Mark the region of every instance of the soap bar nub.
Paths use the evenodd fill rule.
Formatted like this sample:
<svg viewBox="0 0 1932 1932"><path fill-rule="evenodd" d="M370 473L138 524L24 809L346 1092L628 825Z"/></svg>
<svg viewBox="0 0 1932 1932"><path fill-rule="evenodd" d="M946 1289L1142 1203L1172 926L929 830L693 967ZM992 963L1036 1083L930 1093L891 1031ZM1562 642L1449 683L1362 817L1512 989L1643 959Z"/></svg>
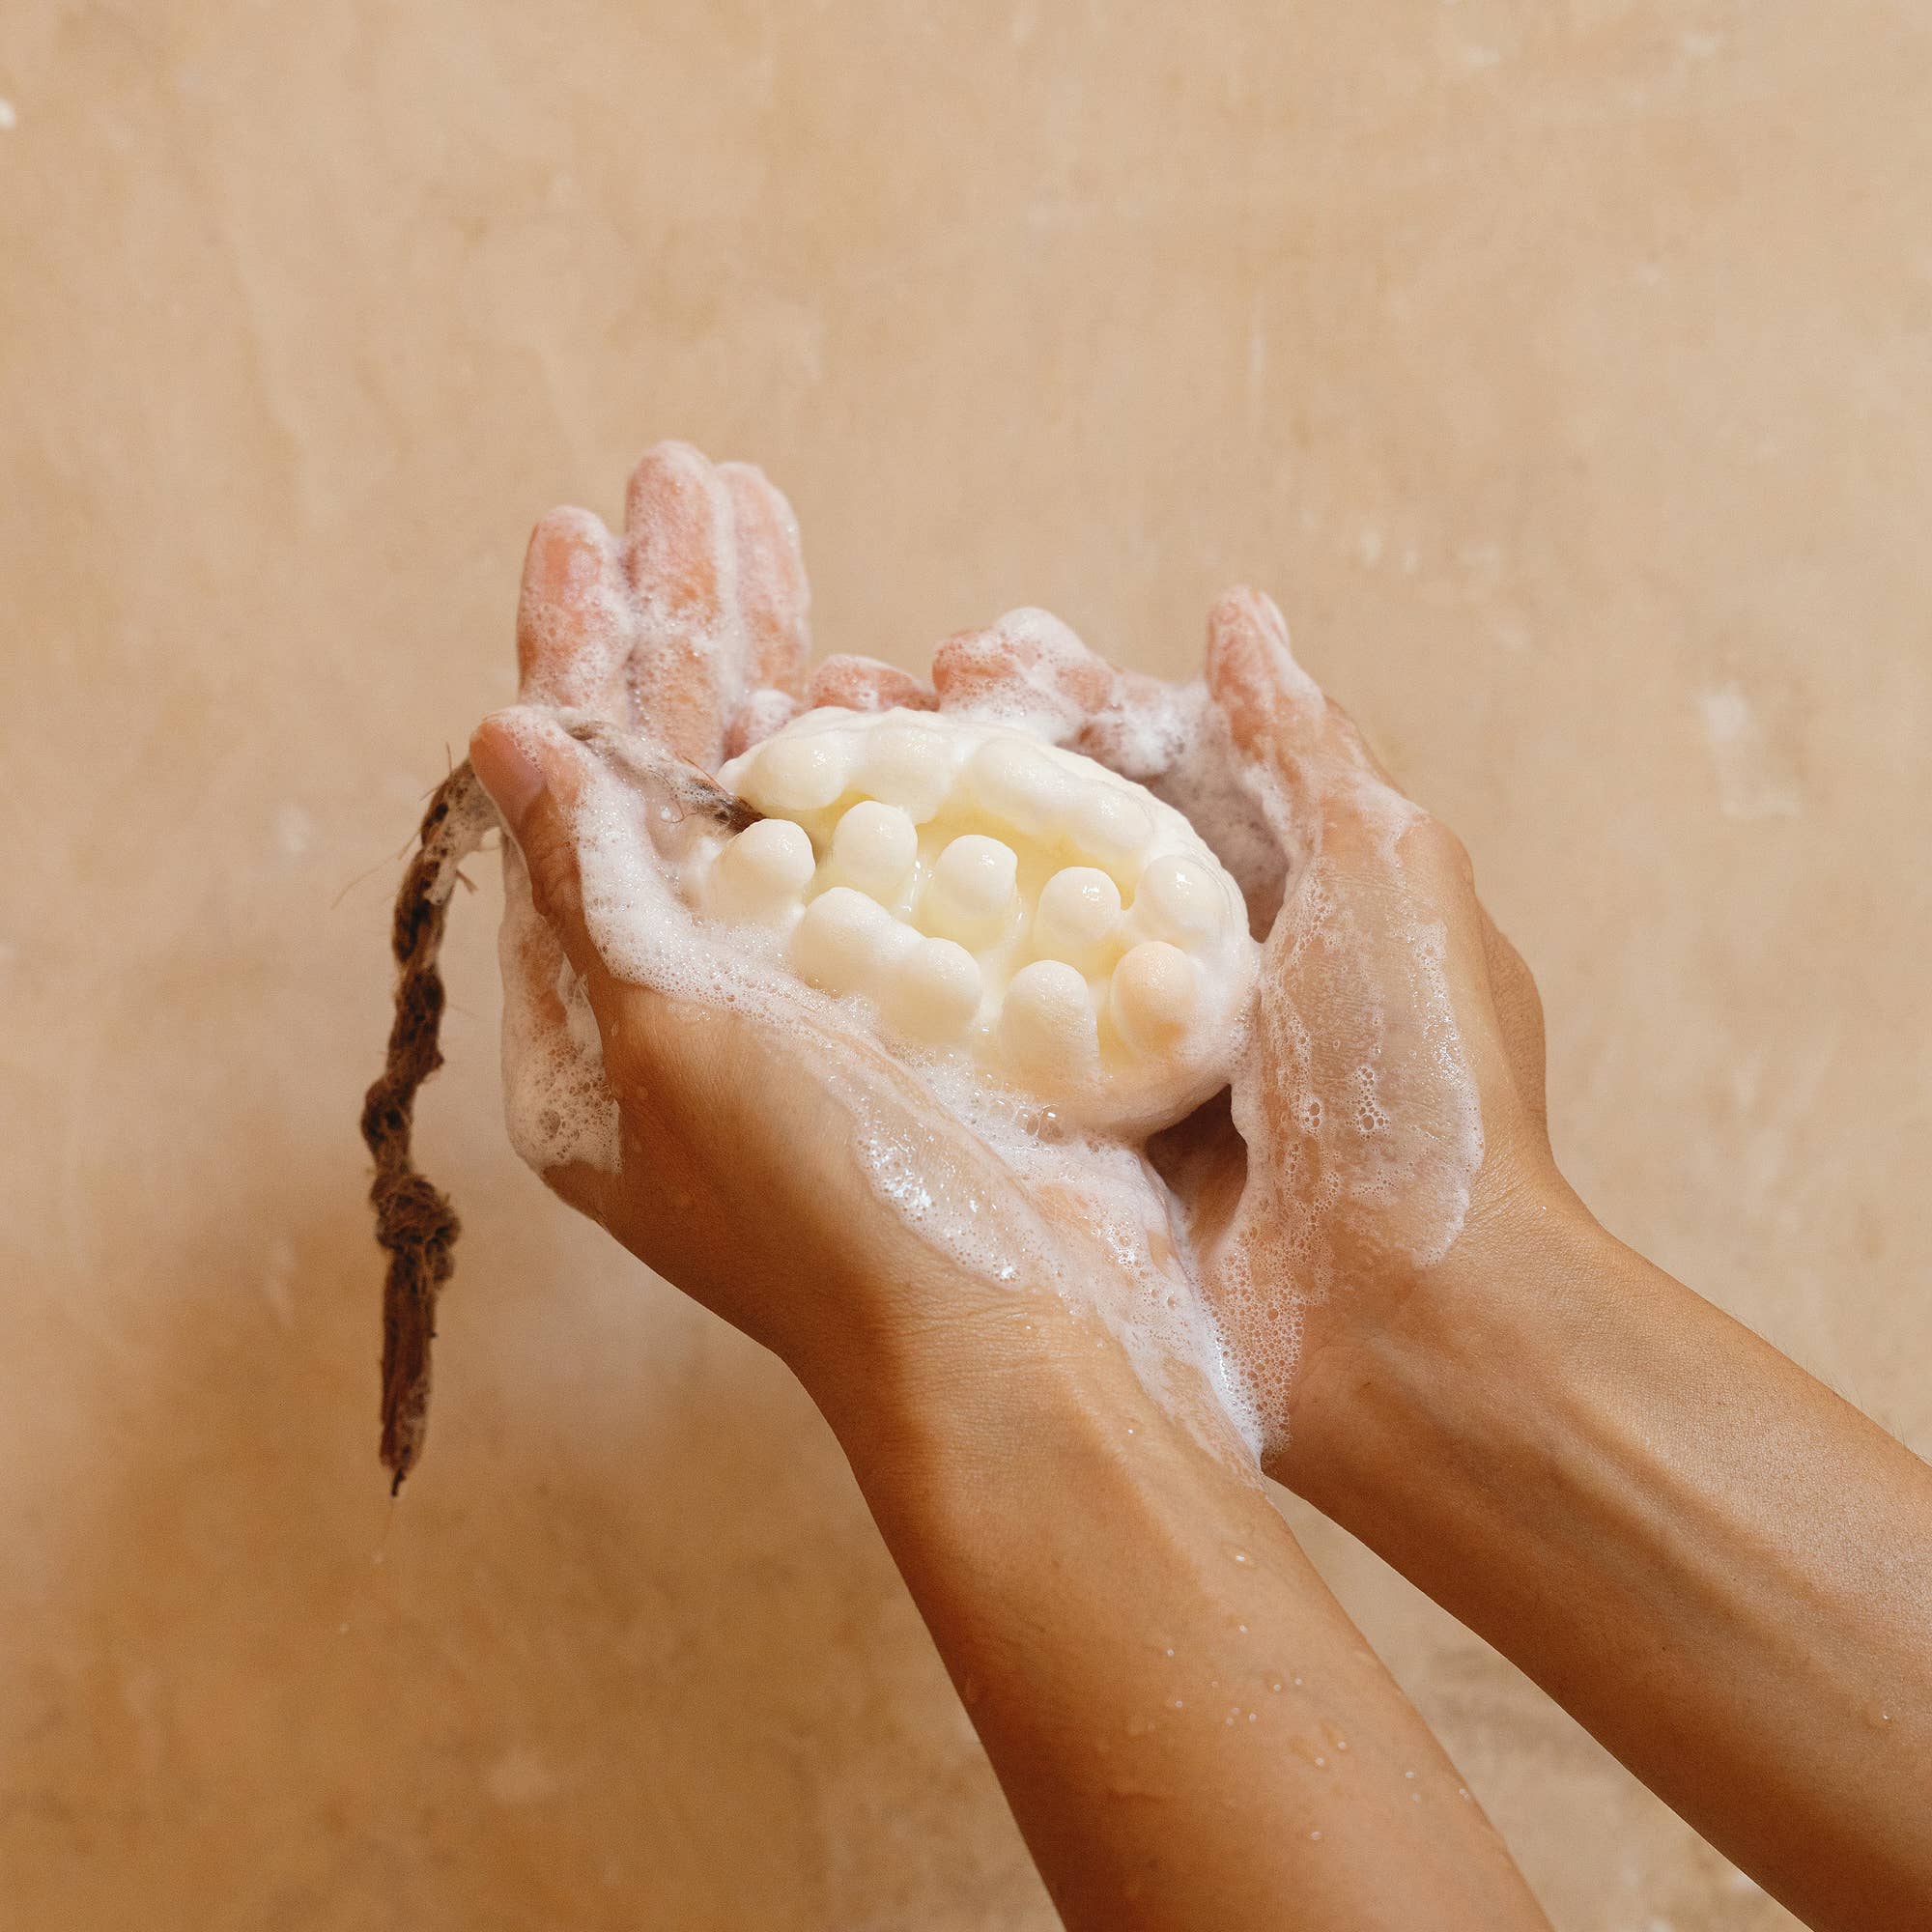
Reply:
<svg viewBox="0 0 1932 1932"><path fill-rule="evenodd" d="M943 714L819 709L802 716L723 769L720 781L767 815L733 837L706 838L692 864L687 891L702 913L770 949L801 979L830 996L869 1001L886 1035L923 1052L962 1058L988 1081L1052 1108L1071 1125L1143 1133L1180 1117L1226 1081L1239 1044L1259 958L1238 889L1182 814L1099 764L1006 726Z"/></svg>

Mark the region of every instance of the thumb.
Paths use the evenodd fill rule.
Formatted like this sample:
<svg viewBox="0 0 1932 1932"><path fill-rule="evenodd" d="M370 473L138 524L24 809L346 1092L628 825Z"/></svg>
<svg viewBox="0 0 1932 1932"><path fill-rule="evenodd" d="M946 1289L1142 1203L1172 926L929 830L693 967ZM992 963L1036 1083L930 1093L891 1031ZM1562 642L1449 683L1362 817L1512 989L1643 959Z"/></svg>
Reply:
<svg viewBox="0 0 1932 1932"><path fill-rule="evenodd" d="M604 963L584 922L582 887L572 819L583 787L585 752L545 710L525 705L498 712L486 719L470 740L470 762L524 858L536 908L557 936L576 974L594 985L607 975Z"/></svg>
<svg viewBox="0 0 1932 1932"><path fill-rule="evenodd" d="M1392 825L1419 812L1390 777L1345 710L1328 696L1294 658L1281 612L1268 597L1240 587L1222 596L1210 613L1205 681L1238 753L1264 781L1259 800L1289 852L1307 846L1350 865L1386 845Z"/></svg>
<svg viewBox="0 0 1932 1932"><path fill-rule="evenodd" d="M1206 675L1208 690L1241 751L1271 765L1291 785L1306 786L1311 774L1339 770L1364 774L1399 790L1350 717L1301 666L1293 651L1286 623L1273 600L1251 588L1238 587L1224 594L1210 610Z"/></svg>
<svg viewBox="0 0 1932 1932"><path fill-rule="evenodd" d="M1311 805L1316 774L1332 753L1329 710L1325 695L1293 656L1283 615L1270 597L1244 586L1226 592L1209 611L1206 680L1210 696L1226 721L1236 750L1250 761L1274 775L1297 807Z"/></svg>

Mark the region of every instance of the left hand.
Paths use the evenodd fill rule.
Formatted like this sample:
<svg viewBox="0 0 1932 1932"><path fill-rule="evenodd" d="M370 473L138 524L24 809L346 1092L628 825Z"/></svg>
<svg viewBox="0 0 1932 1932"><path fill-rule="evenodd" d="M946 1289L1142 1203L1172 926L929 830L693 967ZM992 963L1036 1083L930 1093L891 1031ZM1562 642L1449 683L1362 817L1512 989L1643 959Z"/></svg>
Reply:
<svg viewBox="0 0 1932 1932"><path fill-rule="evenodd" d="M1145 1162L1126 1151L1068 1148L1046 1181L1022 1179L854 1020L778 972L754 1013L625 980L605 961L586 918L574 813L589 787L606 788L620 769L644 853L663 822L647 758L614 761L565 728L565 716L613 724L658 760L716 768L729 747L793 705L806 653L804 579L789 509L757 472L669 444L647 455L632 481L621 540L583 511L557 511L539 525L530 548L518 626L524 705L487 721L471 742L472 762L510 828L505 945L506 1068L515 1116L540 1115L544 1080L579 1068L571 1106L615 1108L615 1161L587 1158L539 1118L521 1140L550 1186L669 1280L780 1353L815 1392L889 1370L895 1353L971 1329L974 1350L1095 1346L1105 1328L1084 1319L1185 1291L1163 1190ZM906 673L846 658L820 668L841 703L936 701ZM573 1031L566 1000L580 984L595 1022L596 1050ZM663 918L690 920L662 871Z"/></svg>

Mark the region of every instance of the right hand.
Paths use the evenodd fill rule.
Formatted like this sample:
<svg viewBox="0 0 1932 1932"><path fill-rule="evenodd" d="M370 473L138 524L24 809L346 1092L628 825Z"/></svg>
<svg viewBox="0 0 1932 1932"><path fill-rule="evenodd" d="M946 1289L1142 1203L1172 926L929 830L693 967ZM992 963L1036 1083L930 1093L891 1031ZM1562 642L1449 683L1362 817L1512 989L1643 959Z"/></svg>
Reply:
<svg viewBox="0 0 1932 1932"><path fill-rule="evenodd" d="M1321 1433L1310 1389L1346 1391L1358 1345L1457 1275L1487 1276L1486 1255L1514 1243L1554 1207L1582 1211L1556 1171L1546 1125L1543 1010L1530 971L1477 899L1469 858L1455 835L1398 789L1347 715L1293 660L1279 610L1255 591L1234 590L1210 613L1206 676L1209 706L1188 743L1156 723L1176 715L1173 689L1112 668L1071 639L993 631L943 646L934 670L942 704L1029 701L1037 715L1060 703L1061 742L1109 760L1128 747L1141 761L1122 768L1160 790L1180 774L1145 754L1154 745L1191 763L1180 796L1218 790L1226 823L1196 822L1241 878L1252 907L1278 907L1267 929L1254 1043L1226 1098L1158 1137L1151 1151L1189 1229L1224 1335L1254 1384L1269 1472L1293 1483L1296 1458ZM1225 810L1243 791L1273 837L1273 865L1255 865L1252 816Z"/></svg>

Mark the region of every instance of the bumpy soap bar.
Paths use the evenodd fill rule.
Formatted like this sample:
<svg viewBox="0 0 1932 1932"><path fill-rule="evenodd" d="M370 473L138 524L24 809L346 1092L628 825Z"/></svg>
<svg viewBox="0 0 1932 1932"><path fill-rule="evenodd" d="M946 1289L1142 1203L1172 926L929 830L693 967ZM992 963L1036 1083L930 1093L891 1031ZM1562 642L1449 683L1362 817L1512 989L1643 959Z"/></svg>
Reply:
<svg viewBox="0 0 1932 1932"><path fill-rule="evenodd" d="M810 712L723 769L721 780L766 816L732 838L707 840L688 882L698 909L777 952L801 978L832 996L869 1000L887 1032L928 1052L966 1057L981 1073L1086 1126L1143 1133L1180 1117L1227 1080L1258 966L1240 892L1181 813L1095 762L1001 725L908 711L865 714L831 708Z"/></svg>

